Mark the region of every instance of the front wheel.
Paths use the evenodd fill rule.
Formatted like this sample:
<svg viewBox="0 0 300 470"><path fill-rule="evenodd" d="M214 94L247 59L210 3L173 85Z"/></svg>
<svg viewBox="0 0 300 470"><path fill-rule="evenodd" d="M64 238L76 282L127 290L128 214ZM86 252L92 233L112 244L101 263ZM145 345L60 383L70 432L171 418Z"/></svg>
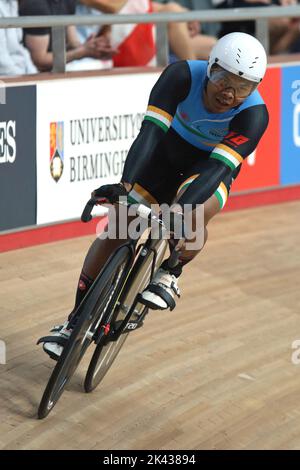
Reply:
<svg viewBox="0 0 300 470"><path fill-rule="evenodd" d="M131 264L133 257L129 246L123 246L110 258L98 276L93 285L80 305L78 312L79 316L73 331L54 369L44 392L38 411L38 417L41 419L47 416L57 402L87 349L102 326L101 321L103 317L113 305L111 305L114 298L118 295L121 290Z"/></svg>

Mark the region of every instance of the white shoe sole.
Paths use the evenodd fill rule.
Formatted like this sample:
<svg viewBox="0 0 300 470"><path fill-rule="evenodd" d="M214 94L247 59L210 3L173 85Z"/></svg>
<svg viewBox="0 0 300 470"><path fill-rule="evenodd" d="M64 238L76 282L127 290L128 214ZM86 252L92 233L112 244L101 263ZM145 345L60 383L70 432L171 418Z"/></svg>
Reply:
<svg viewBox="0 0 300 470"><path fill-rule="evenodd" d="M154 310L158 309L161 310L167 309L169 308L166 302L161 298L157 295L151 292L144 291L141 295L141 297L143 300L143 304Z"/></svg>
<svg viewBox="0 0 300 470"><path fill-rule="evenodd" d="M43 345L43 349L50 357L52 359L57 361L60 357L62 353L63 349L63 347L58 345L55 343L44 343Z"/></svg>

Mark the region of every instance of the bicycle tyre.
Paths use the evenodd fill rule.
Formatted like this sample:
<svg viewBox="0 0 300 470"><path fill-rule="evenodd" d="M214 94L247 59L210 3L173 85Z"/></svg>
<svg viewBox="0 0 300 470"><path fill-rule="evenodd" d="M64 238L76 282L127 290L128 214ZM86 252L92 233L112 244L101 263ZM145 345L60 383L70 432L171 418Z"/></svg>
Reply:
<svg viewBox="0 0 300 470"><path fill-rule="evenodd" d="M85 392L89 393L95 389L100 383L112 365L125 341L129 333L121 333L117 341L106 341L106 338L98 344L94 352L85 377L84 386ZM130 285L127 294L131 294L132 300L133 301L139 291L136 285L134 286ZM120 314L118 314L115 320L116 323L119 319ZM126 293L121 295L121 304L123 299L122 298L124 294L126 299ZM149 263L143 266L149 267ZM140 272L138 277L142 277ZM105 364L104 361L108 361ZM145 285L149 282L147 281Z"/></svg>
<svg viewBox="0 0 300 470"><path fill-rule="evenodd" d="M132 258L130 247L125 245L121 247L114 253L98 276L79 308L81 312L75 327L51 375L44 392L38 410L38 419L44 419L54 407L75 371L88 347L93 340L92 335L87 336L90 328L98 326L105 312L109 307L109 303L116 293L122 289L124 277L128 271L128 267ZM107 301L107 297L103 298L102 294L109 285L110 281L113 281L115 274L121 269L121 275L117 281L113 285L113 291L106 290L106 294L110 291L110 296ZM106 310L102 311L105 306Z"/></svg>

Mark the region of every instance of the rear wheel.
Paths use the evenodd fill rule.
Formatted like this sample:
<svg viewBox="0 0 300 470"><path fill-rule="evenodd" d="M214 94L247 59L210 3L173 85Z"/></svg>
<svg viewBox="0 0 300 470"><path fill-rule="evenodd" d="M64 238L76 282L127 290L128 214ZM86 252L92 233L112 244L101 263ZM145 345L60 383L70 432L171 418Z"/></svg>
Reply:
<svg viewBox="0 0 300 470"><path fill-rule="evenodd" d="M114 300L121 290L129 268L132 261L132 257L130 247L124 245L110 258L98 276L90 290L79 307L78 314L78 319L70 337L54 369L44 392L38 411L38 417L41 419L47 416L57 402L70 379L74 373L81 359L97 333L102 326L101 321L104 315L109 309L113 307Z"/></svg>
<svg viewBox="0 0 300 470"><path fill-rule="evenodd" d="M116 358L126 340L129 333L122 333L116 341L109 341L106 345L104 340L99 344L95 350L87 372L84 384L84 390L88 393L95 389L99 384L102 380L106 374Z"/></svg>
<svg viewBox="0 0 300 470"><path fill-rule="evenodd" d="M127 284L128 292L121 294L120 301L119 310L113 323L117 323L125 318L122 310L126 305L126 311L135 303L136 307L132 318L135 322L138 318L143 319L149 309L136 302L137 296L149 282L151 278L153 263L153 250L146 261L143 254L139 256L132 271L136 270L137 275L133 277L133 281L128 280ZM119 353L129 333L127 332L121 334L116 341L109 341L109 338L103 338L96 347L87 372L84 384L84 390L88 393L95 389L103 379ZM160 265L163 259L167 246L166 240L157 241L156 249L155 268L157 269Z"/></svg>
<svg viewBox="0 0 300 470"><path fill-rule="evenodd" d="M84 384L84 390L88 393L94 390L102 380L112 365L123 345L129 333L128 324L135 325L131 330L142 325L143 320L149 309L137 301L139 289L143 286L145 270L151 265L151 258L145 264L144 269L139 271L138 279L133 285L129 283L129 291L121 294L120 303L116 307L117 311L114 312L114 320L112 323L112 336L103 337L97 346L95 350L88 368ZM125 329L121 323L132 307L133 311ZM113 334L121 328L124 328L122 332L115 340Z"/></svg>

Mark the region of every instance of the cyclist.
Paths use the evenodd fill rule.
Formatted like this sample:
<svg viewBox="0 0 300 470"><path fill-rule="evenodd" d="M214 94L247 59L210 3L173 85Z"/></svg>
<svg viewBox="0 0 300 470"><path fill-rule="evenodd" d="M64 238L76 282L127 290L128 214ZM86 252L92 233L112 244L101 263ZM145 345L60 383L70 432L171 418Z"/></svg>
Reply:
<svg viewBox="0 0 300 470"><path fill-rule="evenodd" d="M116 202L120 196L128 196L130 201L144 203L171 203L175 201L183 208L187 204L192 206L194 215L198 204L204 204L205 244L208 234L206 225L225 205L233 181L237 176L246 157L254 151L268 124L268 110L257 89L265 74L267 62L265 50L257 39L247 34L235 32L222 37L213 48L208 61L180 61L168 66L163 72L151 92L148 107L141 129L128 154L120 183L102 186L93 192L94 196ZM173 309L179 293L178 280L184 266L192 260L200 250L188 250L183 247L178 265L171 270L166 259L162 264L152 281L142 294L144 303L154 309ZM97 238L89 249L80 277L76 297L74 312L87 292L101 268L114 249L120 244L120 240L101 239ZM67 323L52 330L52 336L45 341L43 347L51 357L56 358L61 354L63 341L69 337L70 331Z"/></svg>

